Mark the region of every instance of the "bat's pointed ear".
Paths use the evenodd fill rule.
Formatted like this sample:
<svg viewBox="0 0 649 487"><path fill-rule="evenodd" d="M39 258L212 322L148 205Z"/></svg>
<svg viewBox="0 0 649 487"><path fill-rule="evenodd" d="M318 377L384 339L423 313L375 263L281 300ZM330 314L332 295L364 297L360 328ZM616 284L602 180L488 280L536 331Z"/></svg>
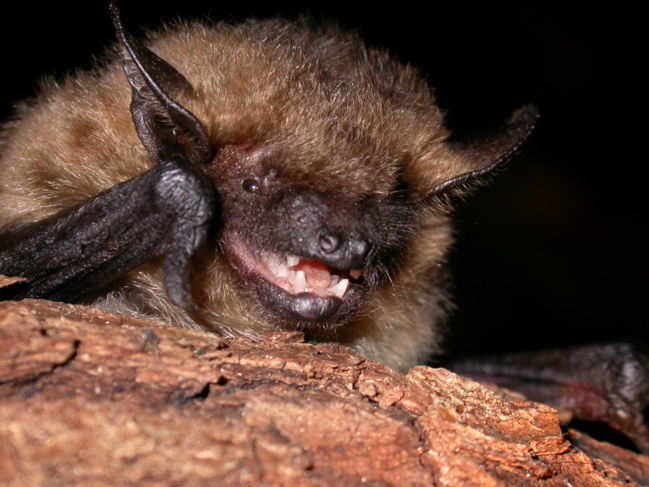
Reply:
<svg viewBox="0 0 649 487"><path fill-rule="evenodd" d="M177 157L187 157L192 161L202 163L210 162L211 157L211 148L207 132L198 118L172 98L171 94L191 94L195 90L186 78L171 65L156 55L139 41L128 34L123 28L117 3L112 1L110 7L115 28L119 43L119 49L127 79L132 88L131 114L139 137L150 155L159 162Z"/></svg>
<svg viewBox="0 0 649 487"><path fill-rule="evenodd" d="M461 193L471 187L485 182L489 176L500 168L514 156L531 133L534 128L539 116L537 108L533 105L527 105L516 110L505 124L496 130L459 137L451 137L446 141L453 153L457 155L462 162L460 174L438 184L433 188L426 192L422 199L427 202L434 200L437 196Z"/></svg>

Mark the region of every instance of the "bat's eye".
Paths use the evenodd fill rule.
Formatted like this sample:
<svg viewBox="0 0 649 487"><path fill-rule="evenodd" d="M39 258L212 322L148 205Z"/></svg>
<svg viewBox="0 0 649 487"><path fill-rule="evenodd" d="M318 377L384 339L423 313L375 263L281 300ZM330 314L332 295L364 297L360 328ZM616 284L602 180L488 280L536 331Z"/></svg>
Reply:
<svg viewBox="0 0 649 487"><path fill-rule="evenodd" d="M260 185L258 180L253 178L246 178L246 179L242 181L242 187L244 191L249 193L254 194L258 192L260 188Z"/></svg>

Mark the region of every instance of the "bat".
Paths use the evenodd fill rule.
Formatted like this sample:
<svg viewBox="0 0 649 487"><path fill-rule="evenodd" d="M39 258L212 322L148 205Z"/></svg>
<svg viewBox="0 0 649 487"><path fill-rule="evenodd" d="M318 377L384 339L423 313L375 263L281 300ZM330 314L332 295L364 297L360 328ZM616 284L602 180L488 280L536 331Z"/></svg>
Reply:
<svg viewBox="0 0 649 487"><path fill-rule="evenodd" d="M274 330L302 330L311 341L337 341L403 372L439 350L439 331L448 307L446 256L454 238L451 222L452 203L487 181L510 160L530 134L539 115L532 104L519 109L498 129L463 137L450 134L432 90L415 68L397 62L383 51L367 47L357 35L303 20L294 22L278 19L229 24L180 23L139 40L126 32L115 4L111 6L118 42L99 68L47 86L35 102L19 104L16 116L3 130L0 166L0 273L26 279L1 290L0 299L42 298L92 304L107 311L162 319L179 326L205 329L227 337L245 336L257 339Z"/></svg>
<svg viewBox="0 0 649 487"><path fill-rule="evenodd" d="M337 30L278 20L248 22L238 26L183 24L152 35L147 46L124 31L116 6L112 9L119 44L103 67L47 88L36 103L20 105L16 119L5 130L2 163L0 272L28 279L5 290L4 299L29 297L91 302L107 310L160 317L183 326L197 326L229 336L257 336L273 329L304 330L311 340L336 340L402 370L422 361L436 347L435 324L442 316L446 298L444 259L451 241L448 199L483 181L514 154L537 120L534 107L519 109L502 129L474 138L452 139L429 87L415 70L392 60L383 52L367 48L357 36Z"/></svg>

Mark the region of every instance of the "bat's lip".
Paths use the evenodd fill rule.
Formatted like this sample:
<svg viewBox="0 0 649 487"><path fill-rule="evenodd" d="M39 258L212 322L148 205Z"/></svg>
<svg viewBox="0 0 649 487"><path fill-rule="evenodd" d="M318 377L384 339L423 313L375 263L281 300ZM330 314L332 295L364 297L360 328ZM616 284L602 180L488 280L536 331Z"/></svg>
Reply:
<svg viewBox="0 0 649 487"><path fill-rule="evenodd" d="M279 311L284 318L289 318L298 322L336 322L341 313L345 300L335 297L320 297L306 292L297 294L291 294L281 289L262 278L257 278L257 284L260 292L275 310Z"/></svg>
<svg viewBox="0 0 649 487"><path fill-rule="evenodd" d="M362 279L362 271L333 269L318 261L293 255L284 255L258 249L246 243L239 237L234 235L227 239L227 246L239 263L235 267L248 280L253 283L263 300L284 317L292 320L312 322L338 322L354 307L349 305L356 300L358 281Z"/></svg>

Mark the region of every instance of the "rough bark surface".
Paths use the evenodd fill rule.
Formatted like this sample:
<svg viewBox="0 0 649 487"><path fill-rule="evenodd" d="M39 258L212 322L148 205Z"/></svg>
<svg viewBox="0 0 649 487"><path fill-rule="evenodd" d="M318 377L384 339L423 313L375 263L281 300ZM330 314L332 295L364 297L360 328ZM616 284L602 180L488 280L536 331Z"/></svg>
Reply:
<svg viewBox="0 0 649 487"><path fill-rule="evenodd" d="M263 343L225 340L208 333L106 314L95 309L27 299L20 303L0 303L0 485L78 485L109 486L244 485L507 486L544 485L601 486L641 485L649 480L648 458L598 442L576 432L569 433L581 445L579 450L562 433L555 410L523 400L512 400L442 369L416 367L404 376L335 344L315 345L303 343L300 333L277 333Z"/></svg>

